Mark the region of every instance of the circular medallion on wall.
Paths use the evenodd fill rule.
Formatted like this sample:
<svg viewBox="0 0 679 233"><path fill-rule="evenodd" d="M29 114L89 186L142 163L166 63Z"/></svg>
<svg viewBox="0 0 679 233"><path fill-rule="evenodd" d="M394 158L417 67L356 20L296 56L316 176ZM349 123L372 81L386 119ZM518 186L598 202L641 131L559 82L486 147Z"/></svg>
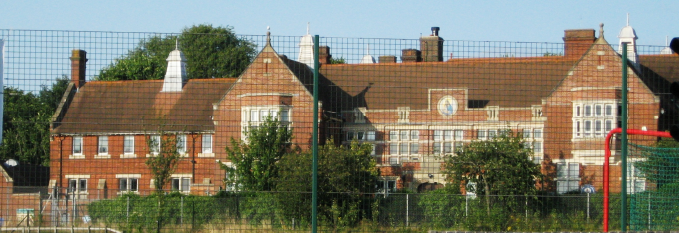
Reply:
<svg viewBox="0 0 679 233"><path fill-rule="evenodd" d="M458 106L457 102L455 98L451 96L443 96L439 101L437 106L438 110L439 113L444 116L451 116L455 114L457 110Z"/></svg>

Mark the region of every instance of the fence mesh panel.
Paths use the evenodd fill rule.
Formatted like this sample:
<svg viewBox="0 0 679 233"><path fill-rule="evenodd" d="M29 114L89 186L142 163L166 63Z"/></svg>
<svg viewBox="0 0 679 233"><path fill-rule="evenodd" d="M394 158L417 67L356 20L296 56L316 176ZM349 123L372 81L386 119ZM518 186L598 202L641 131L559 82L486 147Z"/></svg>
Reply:
<svg viewBox="0 0 679 233"><path fill-rule="evenodd" d="M3 136L0 151L3 178L0 183L0 231L30 228L83 231L184 231L217 232L307 231L311 230L313 93L314 59L320 61L319 82L318 226L320 231L526 231L602 231L604 143L607 133L621 124L622 59L618 50L618 39L597 37L594 30L566 30L563 43L549 43L449 40L437 36L438 30L417 39L395 39L320 37L318 57L314 57L312 36L238 35L226 29L200 26L178 33L0 30L3 47ZM665 47L633 45L628 57L629 129L667 131L677 120L677 101L669 92L669 84L678 79L679 57ZM628 193L637 198L656 188L657 182L629 169L627 178L621 175L620 139L615 136L612 142L610 230L620 230L621 179L628 180ZM633 134L628 140L638 146L675 148L676 143ZM661 213L652 211L631 220L663 221ZM676 229L676 225L656 229L652 224L642 228L650 230ZM633 199L630 208L638 208L642 200Z"/></svg>

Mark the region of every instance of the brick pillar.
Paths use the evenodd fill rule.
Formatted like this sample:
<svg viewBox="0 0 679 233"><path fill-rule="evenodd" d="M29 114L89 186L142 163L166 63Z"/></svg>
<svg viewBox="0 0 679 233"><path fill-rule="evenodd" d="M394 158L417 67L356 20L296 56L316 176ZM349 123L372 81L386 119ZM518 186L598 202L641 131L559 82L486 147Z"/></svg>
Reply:
<svg viewBox="0 0 679 233"><path fill-rule="evenodd" d="M86 51L82 50L74 49L76 50L72 50L72 56L70 57L71 61L71 82L75 83L76 88L79 88L85 84L86 80L86 64L87 60L86 55Z"/></svg>

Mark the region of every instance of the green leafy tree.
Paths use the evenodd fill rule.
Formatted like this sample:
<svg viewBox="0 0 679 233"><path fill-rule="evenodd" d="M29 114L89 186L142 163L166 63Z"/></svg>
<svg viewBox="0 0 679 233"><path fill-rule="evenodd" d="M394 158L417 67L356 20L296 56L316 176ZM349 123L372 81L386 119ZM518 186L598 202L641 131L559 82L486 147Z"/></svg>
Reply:
<svg viewBox="0 0 679 233"><path fill-rule="evenodd" d="M330 64L346 64L346 60L342 57L338 58L330 58Z"/></svg>
<svg viewBox="0 0 679 233"><path fill-rule="evenodd" d="M276 184L275 180L279 174L279 168L277 164L287 153L291 152L292 131L286 126L276 119L269 117L258 126L252 126L245 132L246 140L241 140L231 139L231 145L226 148L227 157L234 165L230 167L223 164L220 167L228 172L229 176L225 182L229 184L234 184L245 191L270 191L274 189Z"/></svg>
<svg viewBox="0 0 679 233"><path fill-rule="evenodd" d="M178 148L176 139L160 130L160 133L155 136L149 136L147 142L151 155L145 162L149 169L154 180L155 191L158 195L163 193L163 188L171 181L171 176L175 171L181 158L180 154L178 150L183 148Z"/></svg>
<svg viewBox="0 0 679 233"><path fill-rule="evenodd" d="M161 130L156 136L148 136L147 143L151 156L147 159L146 164L150 170L152 175L155 188L155 195L157 202L157 210L156 214L157 228L157 232L159 232L163 225L166 224L169 219L165 218L163 213L166 212L167 206L163 192L163 188L171 181L171 176L175 171L181 158L179 150L176 139Z"/></svg>
<svg viewBox="0 0 679 233"><path fill-rule="evenodd" d="M497 198L510 208L513 203L511 199L518 196L533 195L537 192L535 185L536 181L542 178L539 165L532 162L533 151L527 145L521 135L516 134L509 130L491 139L474 141L466 145L460 150L456 151L456 155L449 155L444 158L443 172L450 181L449 186L458 187L468 184L477 184L466 186L470 191L475 192L479 195L485 195L487 213L490 214L491 206L490 195L499 195Z"/></svg>
<svg viewBox="0 0 679 233"><path fill-rule="evenodd" d="M43 86L37 95L31 92L27 92L13 87L4 87L3 139L0 148L0 160L13 159L17 160L23 163L49 165L50 140L49 123L68 84L68 80L64 75L56 80L51 86Z"/></svg>
<svg viewBox="0 0 679 233"><path fill-rule="evenodd" d="M329 141L319 148L318 159L318 191L319 195L318 204L319 215L334 226L350 226L356 224L360 219L369 217L374 194L380 173L376 165L375 159L371 157L372 145L359 143L355 140L348 146L337 146ZM307 151L303 153L287 156L282 159L279 164L280 170L280 175L277 179L277 198L281 214L289 221L294 218L299 221L309 221L311 213L312 153Z"/></svg>
<svg viewBox="0 0 679 233"><path fill-rule="evenodd" d="M122 80L155 80L164 78L167 66L167 58L170 52L175 49L177 43L187 59L187 72L188 78L206 78L237 77L250 63L256 54L254 43L249 40L236 36L232 27L214 27L208 24L202 24L182 29L181 35L159 36L153 36L139 42L138 46L106 68L102 69L97 79L109 81Z"/></svg>

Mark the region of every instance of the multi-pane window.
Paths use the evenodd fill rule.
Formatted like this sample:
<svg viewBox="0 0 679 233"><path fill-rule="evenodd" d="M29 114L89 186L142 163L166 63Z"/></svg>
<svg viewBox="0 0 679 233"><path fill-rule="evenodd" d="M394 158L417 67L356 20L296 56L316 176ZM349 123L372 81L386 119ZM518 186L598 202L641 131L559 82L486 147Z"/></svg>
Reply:
<svg viewBox="0 0 679 233"><path fill-rule="evenodd" d="M212 134L203 134L202 137L202 153L212 153L212 138L213 140Z"/></svg>
<svg viewBox="0 0 679 233"><path fill-rule="evenodd" d="M532 148L534 153L542 153L543 151L543 138L542 129L538 128L536 129L526 128L522 130L522 135L525 141L524 147L528 148Z"/></svg>
<svg viewBox="0 0 679 233"><path fill-rule="evenodd" d="M81 155L83 152L83 138L80 136L75 136L71 139L73 139L73 154L76 155Z"/></svg>
<svg viewBox="0 0 679 233"><path fill-rule="evenodd" d="M419 142L417 142L419 139L419 130L393 130L389 132L389 138L390 142L389 147L390 154L395 155L415 155L419 154Z"/></svg>
<svg viewBox="0 0 679 233"><path fill-rule="evenodd" d="M374 141L376 137L375 138L376 132L374 131L347 131L346 134L346 139L347 141L351 141L355 139L361 141Z"/></svg>
<svg viewBox="0 0 679 233"><path fill-rule="evenodd" d="M180 154L184 154L186 153L187 145L187 138L185 134L180 134L176 136L176 142L177 152Z"/></svg>
<svg viewBox="0 0 679 233"><path fill-rule="evenodd" d="M119 190L122 191L127 191L134 192L138 191L138 178L119 178Z"/></svg>
<svg viewBox="0 0 679 233"><path fill-rule="evenodd" d="M645 191L646 185L646 181L641 172L634 164L633 162L628 162L627 165L627 192L631 194Z"/></svg>
<svg viewBox="0 0 679 233"><path fill-rule="evenodd" d="M171 183L172 187L171 185L172 191L174 191L186 192L190 191L190 186L191 182L190 178L186 177L179 177L177 178L172 178Z"/></svg>
<svg viewBox="0 0 679 233"><path fill-rule="evenodd" d="M574 103L573 112L573 138L602 138L606 136L606 134L614 128L614 123L618 121L619 117L619 111L616 115L615 108L621 108L617 103L611 102L606 103Z"/></svg>
<svg viewBox="0 0 679 233"><path fill-rule="evenodd" d="M87 179L81 178L76 178L74 179L69 179L68 182L68 191L69 193L80 192L87 192Z"/></svg>
<svg viewBox="0 0 679 233"><path fill-rule="evenodd" d="M283 126L287 127L290 125L291 117L291 108L288 106L281 106L259 107L251 107L244 107L241 114L241 131L243 139L246 139L246 135L245 133L247 130L257 128L261 124L266 121L267 118L278 120Z"/></svg>
<svg viewBox="0 0 679 233"><path fill-rule="evenodd" d="M281 122L288 122L290 118L288 109L270 108L263 109L249 109L249 122L255 124L258 122L264 122L268 118L279 120Z"/></svg>
<svg viewBox="0 0 679 233"><path fill-rule="evenodd" d="M108 136L99 136L98 139L98 154L108 154Z"/></svg>
<svg viewBox="0 0 679 233"><path fill-rule="evenodd" d="M150 153L156 155L154 154L158 154L160 152L161 144L161 140L160 135L151 135L149 139L150 140L149 144L150 148Z"/></svg>
<svg viewBox="0 0 679 233"><path fill-rule="evenodd" d="M500 130L486 129L481 129L477 130L477 139L478 139L482 140L495 138L498 134L499 131L501 133L505 131Z"/></svg>
<svg viewBox="0 0 679 233"><path fill-rule="evenodd" d="M124 154L134 154L134 136L132 135L128 135L124 136Z"/></svg>
<svg viewBox="0 0 679 233"><path fill-rule="evenodd" d="M580 176L580 170L579 163L567 163L563 162L561 163L557 163L557 192L561 194L571 191L578 191L580 187L579 188Z"/></svg>
<svg viewBox="0 0 679 233"><path fill-rule="evenodd" d="M462 142L464 138L464 130L434 130L434 142L432 145L432 152L435 154L443 153L444 154L449 154L454 152L462 148L463 144Z"/></svg>

